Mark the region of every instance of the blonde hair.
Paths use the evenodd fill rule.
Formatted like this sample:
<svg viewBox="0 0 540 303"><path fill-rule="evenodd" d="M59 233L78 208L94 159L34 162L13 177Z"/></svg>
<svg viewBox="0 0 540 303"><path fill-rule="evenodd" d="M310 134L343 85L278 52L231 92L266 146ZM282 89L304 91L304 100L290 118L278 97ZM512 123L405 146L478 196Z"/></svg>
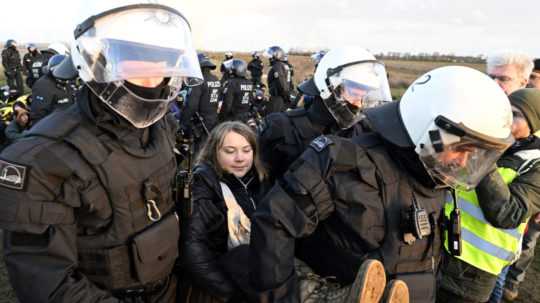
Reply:
<svg viewBox="0 0 540 303"><path fill-rule="evenodd" d="M218 162L217 157L218 151L222 146L226 135L230 132L234 132L244 137L252 147L253 153L253 164L258 175L259 180L263 180L268 175L259 157L259 148L257 142L256 136L252 129L244 123L237 121L229 121L217 125L211 132L201 150L197 159L196 164L206 163L214 168L220 178L224 172Z"/></svg>

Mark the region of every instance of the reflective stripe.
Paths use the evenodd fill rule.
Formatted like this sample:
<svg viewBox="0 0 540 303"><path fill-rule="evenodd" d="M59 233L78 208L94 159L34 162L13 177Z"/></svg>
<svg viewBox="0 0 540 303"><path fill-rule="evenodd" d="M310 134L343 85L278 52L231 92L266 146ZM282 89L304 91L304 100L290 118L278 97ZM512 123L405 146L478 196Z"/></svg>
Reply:
<svg viewBox="0 0 540 303"><path fill-rule="evenodd" d="M492 226L490 222L486 219L483 213L481 208L458 196L458 207L478 220L484 223ZM498 229L498 230L507 234L518 240L520 240L522 236L518 229L519 228L511 229L505 229L494 227Z"/></svg>
<svg viewBox="0 0 540 303"><path fill-rule="evenodd" d="M515 254L509 251L492 244L477 236L469 230L462 228L462 239L472 244L476 247L480 249L484 252L490 254L490 255L509 262L513 261Z"/></svg>

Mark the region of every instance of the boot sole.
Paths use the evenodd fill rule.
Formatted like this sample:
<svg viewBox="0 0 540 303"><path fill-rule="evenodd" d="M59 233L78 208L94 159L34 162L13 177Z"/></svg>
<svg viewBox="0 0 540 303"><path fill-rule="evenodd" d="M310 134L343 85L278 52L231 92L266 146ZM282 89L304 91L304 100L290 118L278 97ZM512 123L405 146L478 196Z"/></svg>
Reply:
<svg viewBox="0 0 540 303"><path fill-rule="evenodd" d="M378 303L382 296L383 295L386 283L386 278L384 266L379 260L367 260L362 265L359 270L351 291L353 291L353 299L349 301L352 303Z"/></svg>
<svg viewBox="0 0 540 303"><path fill-rule="evenodd" d="M409 292L408 287L404 281L400 280L392 280L389 284L387 292L386 300L383 302L388 303L409 303Z"/></svg>

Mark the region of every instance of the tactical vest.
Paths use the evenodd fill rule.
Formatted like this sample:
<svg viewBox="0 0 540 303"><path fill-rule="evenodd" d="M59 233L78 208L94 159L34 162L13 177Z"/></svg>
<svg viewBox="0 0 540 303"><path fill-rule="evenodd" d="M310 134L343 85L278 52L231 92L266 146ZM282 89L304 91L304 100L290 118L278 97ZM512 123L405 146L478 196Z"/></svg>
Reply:
<svg viewBox="0 0 540 303"><path fill-rule="evenodd" d="M461 255L455 257L479 269L497 276L504 267L509 265L515 261L521 248L521 242L526 226L526 222L513 229L504 229L495 227L487 221L479 204L475 190L469 191L456 191L457 204L461 211L461 240L462 250ZM516 170L513 168L499 167L498 171L506 184L510 184L516 177L527 172L535 163L540 153L535 154L519 152L515 154L526 161ZM445 215L448 220L454 208L454 204L452 196L448 195L446 199L445 210ZM444 244L448 252L448 237L446 237Z"/></svg>
<svg viewBox="0 0 540 303"><path fill-rule="evenodd" d="M415 181L414 177L409 174L395 162L390 160L391 158L378 136L374 134L364 134L352 139L355 144L363 147L371 161L375 164L378 178L377 182L382 194L385 219L384 226L385 231L383 240L378 249L369 253L369 255L382 261L388 274L391 279L403 279L409 287L411 302L435 302L436 276L437 268L440 258L442 246L441 240L440 221L442 215L446 190L427 188ZM404 241L403 222L405 213L411 208L413 199L427 212L431 228L431 234L421 239L416 239L408 244ZM350 154L350 148L344 147L344 151L348 149Z"/></svg>
<svg viewBox="0 0 540 303"><path fill-rule="evenodd" d="M56 123L47 127L42 123L38 129L31 132L30 136L39 136L66 143L72 147L84 161L67 157L61 158L87 186L80 194L83 204L76 212L78 226L77 249L79 256L79 271L100 287L114 291L143 288L159 283L170 275L178 252L179 227L178 218L173 210L172 187L176 167L172 139L167 135L172 131L165 118L150 127L150 144L145 149L125 147L88 122L75 105L57 115Z"/></svg>

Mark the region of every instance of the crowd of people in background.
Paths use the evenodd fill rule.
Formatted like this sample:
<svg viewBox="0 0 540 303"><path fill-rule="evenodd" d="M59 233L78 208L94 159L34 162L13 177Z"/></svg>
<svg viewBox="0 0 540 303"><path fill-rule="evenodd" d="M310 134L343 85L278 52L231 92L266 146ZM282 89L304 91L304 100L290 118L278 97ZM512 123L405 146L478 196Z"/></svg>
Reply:
<svg viewBox="0 0 540 303"><path fill-rule="evenodd" d="M400 100L392 100L385 64L364 48L338 46L312 54L314 73L302 83L294 83L294 67L279 45L252 52L248 63L227 51L216 75L217 64L204 53L194 51L188 20L176 10L155 3L103 11L77 26L72 47L56 42L41 50L30 42L22 59L15 39L7 40L1 55L7 85L2 90L0 180L0 228L5 230L5 259L13 287L21 302L279 302L395 302L497 302L516 299L532 260L540 231L540 68L540 60L518 52L501 52L487 57L485 73L465 67L451 66L431 70L413 82ZM186 187L170 186L183 169ZM128 25L137 27L137 38L117 27ZM28 282L38 290L28 293ZM166 38L155 38L155 32L162 32ZM159 17L146 19L147 12Z"/></svg>

